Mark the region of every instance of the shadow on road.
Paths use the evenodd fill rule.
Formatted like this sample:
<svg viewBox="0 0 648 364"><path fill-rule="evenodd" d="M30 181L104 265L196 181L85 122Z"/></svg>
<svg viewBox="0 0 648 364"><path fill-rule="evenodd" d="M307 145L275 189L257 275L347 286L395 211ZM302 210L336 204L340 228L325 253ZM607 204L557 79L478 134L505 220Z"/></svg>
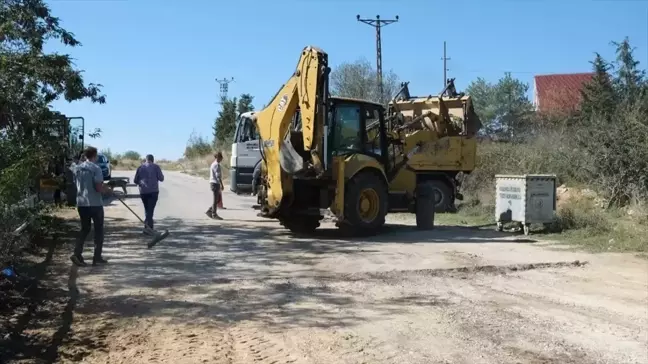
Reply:
<svg viewBox="0 0 648 364"><path fill-rule="evenodd" d="M147 249L146 244L150 238L142 234L139 225L107 219L106 247L113 246L114 252L108 266L89 269L87 273L100 280L102 291L109 297L90 294L80 301L77 311L85 315L98 315L119 318L147 316L158 316L184 323L253 321L267 324L277 329L289 327L339 327L351 325L363 320L363 315L354 308L360 299L350 290L340 289L338 285L361 284L373 278L366 276L338 276L317 267L323 259L352 259L377 253L383 244L443 243L464 242L512 242L504 239L505 234L461 227L440 227L433 231L416 231L411 227L389 225L381 235L365 238L341 238L337 229L322 229L313 237L296 237L277 224L247 224L240 222L187 221L172 219L157 222L157 229L170 229L171 235L152 249ZM435 295L423 297L387 297L382 301L372 300L364 310L377 310L382 315L388 315L404 309L402 301L411 301L410 306L435 306L449 304Z"/></svg>
<svg viewBox="0 0 648 364"><path fill-rule="evenodd" d="M125 194L120 191L115 191L115 196L112 195L104 196L103 201L103 203L105 207L114 205L115 204L121 204L121 203L118 199L126 200L131 199L137 198L137 199L141 198L139 194Z"/></svg>
<svg viewBox="0 0 648 364"><path fill-rule="evenodd" d="M74 355L70 356L61 352L61 347L71 341L75 342L75 352L87 352L101 348L101 344L94 343L86 339L71 338L72 325L78 297L78 293L75 288L76 268L71 268L67 273L65 265L57 264L63 261L68 262L67 257L72 248L76 237L75 224L56 218L48 224L55 228L50 233L36 238L31 258L18 263L19 278L12 289L17 293L5 298L2 293L11 294L11 290L0 289L0 304L0 363L18 362L41 363L55 363L61 358L75 359ZM38 246L47 249L43 260L38 262L31 259L39 255L37 251ZM60 280L69 275L68 290L64 290L64 285Z"/></svg>

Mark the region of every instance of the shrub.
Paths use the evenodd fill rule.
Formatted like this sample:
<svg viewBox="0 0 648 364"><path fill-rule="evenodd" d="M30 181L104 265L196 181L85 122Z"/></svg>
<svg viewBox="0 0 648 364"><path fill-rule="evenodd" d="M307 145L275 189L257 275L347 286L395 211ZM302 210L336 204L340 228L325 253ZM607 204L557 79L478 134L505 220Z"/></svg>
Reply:
<svg viewBox="0 0 648 364"><path fill-rule="evenodd" d="M130 150L125 152L124 152L122 156L121 155L122 159L136 160L138 161L142 159L141 154L135 151Z"/></svg>
<svg viewBox="0 0 648 364"><path fill-rule="evenodd" d="M194 133L192 133L187 143L184 154L184 158L192 159L199 158L211 154L213 151L211 144L203 137Z"/></svg>

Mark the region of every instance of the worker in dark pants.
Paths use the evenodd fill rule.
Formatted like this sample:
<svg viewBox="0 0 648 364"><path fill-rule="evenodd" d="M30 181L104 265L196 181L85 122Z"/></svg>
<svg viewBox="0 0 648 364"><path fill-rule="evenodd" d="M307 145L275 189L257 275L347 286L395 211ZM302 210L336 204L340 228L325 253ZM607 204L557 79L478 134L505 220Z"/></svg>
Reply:
<svg viewBox="0 0 648 364"><path fill-rule="evenodd" d="M261 171L262 167L261 165L262 161L259 161L256 165L253 173L252 186L252 194L257 196L259 192L259 188L261 184ZM256 215L259 217L268 217L266 211L261 211ZM260 208L261 206L259 203L258 197L257 199L257 204L252 207L256 208Z"/></svg>
<svg viewBox="0 0 648 364"><path fill-rule="evenodd" d="M261 180L261 161L259 161L256 165L253 172L252 185L252 193L253 195L257 195L259 191L258 190Z"/></svg>
<svg viewBox="0 0 648 364"><path fill-rule="evenodd" d="M82 255L85 241L94 223L94 248L93 265L108 263L102 256L102 251L104 239L104 219L103 194L111 194L112 190L107 187L103 184L103 174L100 168L96 163L97 157L97 149L93 147L89 147L85 149L83 162L70 166L73 173L77 191L76 202L81 224L81 231L77 240L73 255L70 258L75 265L80 266L87 266Z"/></svg>
<svg viewBox="0 0 648 364"><path fill-rule="evenodd" d="M141 199L142 200L145 212L145 219L144 234L150 234L154 227L154 222L153 218L155 208L157 204L159 196L159 182L164 182L164 176L160 167L154 161L154 155L148 154L145 159L144 163L138 167L134 179L134 183L138 185Z"/></svg>

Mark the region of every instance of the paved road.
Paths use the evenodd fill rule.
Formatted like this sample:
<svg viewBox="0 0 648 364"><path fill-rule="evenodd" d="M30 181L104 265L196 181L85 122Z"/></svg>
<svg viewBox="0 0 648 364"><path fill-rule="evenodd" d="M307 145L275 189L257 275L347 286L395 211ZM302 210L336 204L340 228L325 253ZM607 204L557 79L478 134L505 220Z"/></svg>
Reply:
<svg viewBox="0 0 648 364"><path fill-rule="evenodd" d="M431 232L417 232L401 219L392 221L387 233L370 239L356 240L341 239L334 229L326 225L315 238L294 238L273 221L255 217L252 198L224 193L223 221L212 221L203 214L212 199L206 180L178 173L167 172L156 213L157 227L170 229L171 235L153 249L146 249L140 224L115 200L105 209L108 222L106 253L110 266L72 270L71 281L82 291L73 328L80 340L67 347L91 363L410 363L648 363L648 269L644 261L625 255L593 255L550 248L548 243L522 243L515 236L484 230L442 226ZM140 213L143 209L135 188L129 188L127 203Z"/></svg>

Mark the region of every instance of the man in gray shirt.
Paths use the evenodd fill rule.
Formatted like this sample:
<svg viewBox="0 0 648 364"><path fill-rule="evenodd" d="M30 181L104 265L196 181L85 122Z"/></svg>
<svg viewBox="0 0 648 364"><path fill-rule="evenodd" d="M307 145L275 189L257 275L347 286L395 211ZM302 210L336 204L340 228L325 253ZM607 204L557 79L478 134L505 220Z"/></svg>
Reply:
<svg viewBox="0 0 648 364"><path fill-rule="evenodd" d="M84 247L84 243L91 229L91 224L94 224L94 247L93 265L108 263L102 256L102 252L104 235L104 221L103 194L111 193L111 190L103 184L103 175L100 167L96 164L97 156L97 149L93 147L89 147L84 150L83 154L84 160L78 164L71 166L77 190L76 204L81 222L81 230L77 240L73 255L70 257L73 263L78 266L87 266L82 255Z"/></svg>

